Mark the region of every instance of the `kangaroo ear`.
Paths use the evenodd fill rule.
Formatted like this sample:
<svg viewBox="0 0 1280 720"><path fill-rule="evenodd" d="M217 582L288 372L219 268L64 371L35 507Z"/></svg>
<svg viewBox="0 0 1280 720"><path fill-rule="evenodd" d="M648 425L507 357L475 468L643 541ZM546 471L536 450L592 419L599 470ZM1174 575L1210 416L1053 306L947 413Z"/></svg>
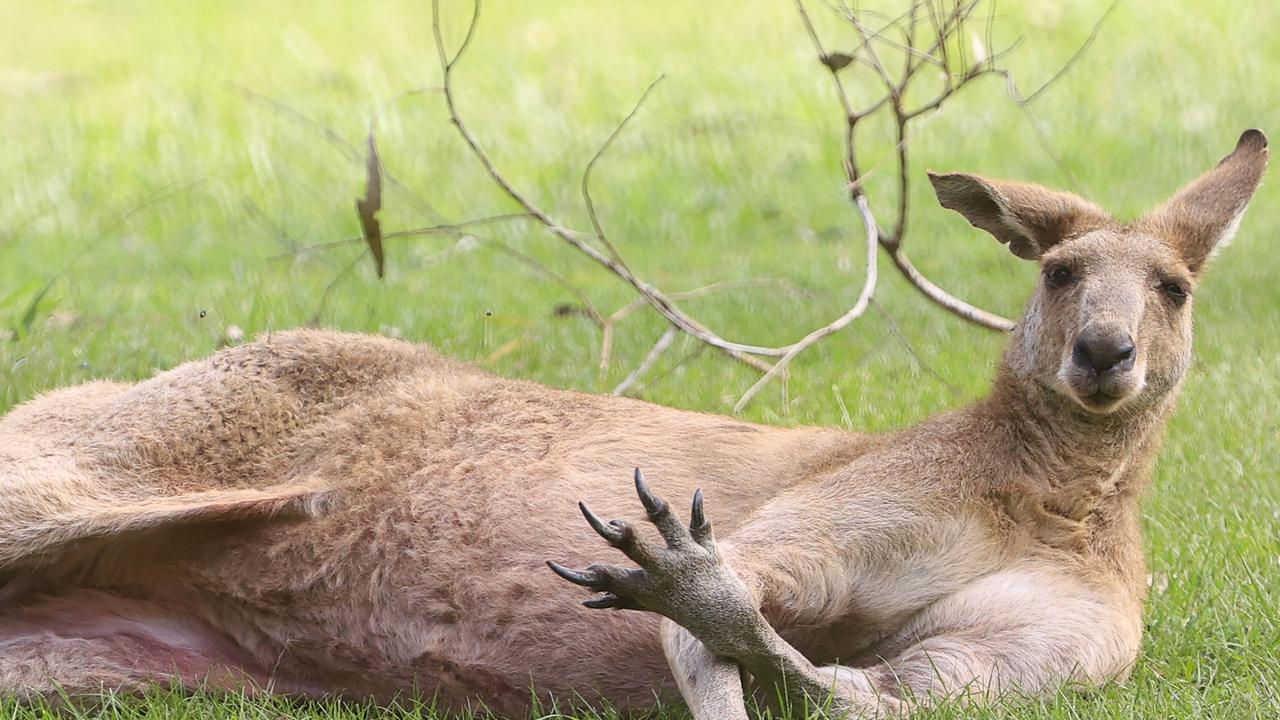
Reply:
<svg viewBox="0 0 1280 720"><path fill-rule="evenodd" d="M961 213L974 226L987 231L1019 257L1033 260L1064 239L1095 229L1114 224L1114 220L1101 208L1071 193L1053 190L1034 184L989 179L965 173L928 173L941 206Z"/></svg>
<svg viewBox="0 0 1280 720"><path fill-rule="evenodd" d="M1169 200L1142 218L1137 226L1164 239L1177 249L1192 272L1198 274L1210 258L1234 237L1247 206L1260 182L1268 163L1267 135L1256 129L1249 129L1242 134L1234 151L1206 173L1180 190Z"/></svg>

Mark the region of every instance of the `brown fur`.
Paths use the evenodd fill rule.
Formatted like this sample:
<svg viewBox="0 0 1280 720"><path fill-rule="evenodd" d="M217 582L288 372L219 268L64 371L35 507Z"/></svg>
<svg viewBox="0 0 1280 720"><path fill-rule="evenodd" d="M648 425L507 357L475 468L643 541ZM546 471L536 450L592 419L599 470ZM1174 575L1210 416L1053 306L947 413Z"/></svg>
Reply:
<svg viewBox="0 0 1280 720"><path fill-rule="evenodd" d="M1070 286L1041 285L1015 331L989 398L900 432L871 436L820 429L777 429L630 400L568 392L489 375L404 342L322 331L277 333L131 386L97 383L50 393L10 412L0 429L0 691L25 695L171 682L380 698L411 690L437 694L447 707L479 699L498 710L521 711L537 691L640 707L679 688L699 718L742 717L741 666L758 680L810 694L832 689L842 706L861 711L898 707L904 693L1046 692L1071 679L1094 684L1127 674L1140 646L1144 574L1137 506L1190 355L1191 302L1176 303L1165 284L1193 288L1210 253L1227 238L1266 167L1265 137L1250 130L1232 155L1157 211L1133 224L1117 223L1095 206L1064 193L965 175L933 176L941 200L1024 255L1072 273ZM649 613L587 611L542 562L584 563L606 551L580 520L577 500L611 517L642 518L626 480L637 465L672 499L704 489L724 562L769 623L736 626L721 604L672 584L671 622ZM1089 327L1131 335L1136 346L1132 368L1097 378L1079 369L1072 347Z"/></svg>

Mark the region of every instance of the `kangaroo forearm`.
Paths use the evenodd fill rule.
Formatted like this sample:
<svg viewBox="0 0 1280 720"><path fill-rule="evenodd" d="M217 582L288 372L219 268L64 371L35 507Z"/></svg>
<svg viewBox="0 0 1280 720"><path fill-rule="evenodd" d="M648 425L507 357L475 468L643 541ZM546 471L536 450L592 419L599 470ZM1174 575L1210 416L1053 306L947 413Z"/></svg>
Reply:
<svg viewBox="0 0 1280 720"><path fill-rule="evenodd" d="M758 608L768 598L776 584L770 581L772 570L759 562L767 556L754 552L748 547L726 543L724 562L756 599L756 609L749 621L725 622L708 629L701 628L695 633L684 631L699 640L710 651L723 658L729 658L770 690L783 692L794 707L803 707L806 701L822 702L833 698L837 707L864 707L866 699L860 688L840 688L831 673L821 670L783 638Z"/></svg>
<svg viewBox="0 0 1280 720"><path fill-rule="evenodd" d="M812 701L823 702L834 693L837 700L840 696L839 688L835 687L831 675L823 672L799 651L782 638L761 614L749 641L740 645L730 656L760 683L774 691L783 692L794 707L803 707L805 702Z"/></svg>
<svg viewBox="0 0 1280 720"><path fill-rule="evenodd" d="M734 663L743 666L763 683L784 692L798 706L828 701L838 677L817 667L780 637L761 612L762 602L786 607L802 616L838 598L847 582L819 582L826 594L793 592L808 580L834 579L849 571L846 557L828 552L840 525L798 522L794 525L807 529L794 534L776 533L772 542L763 534L750 534L720 546L704 516L701 493L695 493L687 526L677 518L666 501L654 494L638 469L635 474L636 492L648 518L666 542L664 548L646 540L624 521L606 522L583 505L582 512L591 529L642 567L638 570L597 563L581 571L550 562L550 568L563 579L603 594L585 603L590 607L639 609L659 613L684 629L679 634L664 628L664 647L686 698L697 693L698 679L713 679L707 704L723 713L736 695L730 672ZM774 516L808 515L789 502L788 507L772 509ZM859 706L839 693L836 705L845 710ZM685 632L698 642L682 644Z"/></svg>

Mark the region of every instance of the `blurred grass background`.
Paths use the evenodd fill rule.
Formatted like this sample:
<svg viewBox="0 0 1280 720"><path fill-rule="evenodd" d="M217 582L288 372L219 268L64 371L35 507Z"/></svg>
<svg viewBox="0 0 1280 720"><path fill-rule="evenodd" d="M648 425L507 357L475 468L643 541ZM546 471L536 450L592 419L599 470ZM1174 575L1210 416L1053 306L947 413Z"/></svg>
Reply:
<svg viewBox="0 0 1280 720"><path fill-rule="evenodd" d="M363 192L362 141L375 114L383 163L410 191L386 188L382 224L387 231L514 210L460 146L435 94L402 94L439 81L427 2L311 3L7 0L0 13L0 412L47 389L95 378L137 379L214 350L239 328L244 336L306 324L401 335L506 374L589 391L609 391L660 335L663 323L641 312L621 326L613 366L602 376L596 368L599 333L583 316L555 312L574 298L485 243L441 237L388 240L388 277L379 282L358 245L298 254L306 246L360 235L352 203ZM514 182L573 227L588 226L578 193L582 167L651 81L666 78L595 174L595 194L610 235L639 274L670 292L734 278L779 277L808 291L740 290L686 303L688 310L730 339L782 344L844 312L863 278L860 230L841 189L839 116L829 83L789 2L499 2L486 3L478 36L457 73L458 102L472 128ZM1280 669L1280 304L1277 185L1269 181L1197 296L1197 356L1144 513L1152 577L1147 643L1133 679L1124 687L983 711L982 717L1275 717ZM1233 3L1124 1L1084 57L1033 106L1057 162L996 77L980 80L915 129L910 251L921 270L960 298L1014 316L1033 285L1035 269L936 205L922 180L925 168L960 169L1074 189L1126 217L1138 214L1217 161L1248 126L1279 133L1280 5L1259 0ZM884 265L876 311L799 359L789 383L770 386L746 412L754 421L883 429L901 426L983 394L1003 340L936 310ZM1109 3L1032 0L997 4L997 45L1024 38L1006 64L1029 90L1049 78L1078 47ZM754 378L749 371L682 339L651 374L643 397L681 407L724 413ZM532 225L508 224L475 231L537 258L586 290L606 313L632 298L620 283ZM97 710L127 716L358 716L366 710L161 695ZM868 166L892 149L883 127L862 138ZM446 32L459 40L469 5L445 2ZM871 188L883 218L891 211L886 172Z"/></svg>

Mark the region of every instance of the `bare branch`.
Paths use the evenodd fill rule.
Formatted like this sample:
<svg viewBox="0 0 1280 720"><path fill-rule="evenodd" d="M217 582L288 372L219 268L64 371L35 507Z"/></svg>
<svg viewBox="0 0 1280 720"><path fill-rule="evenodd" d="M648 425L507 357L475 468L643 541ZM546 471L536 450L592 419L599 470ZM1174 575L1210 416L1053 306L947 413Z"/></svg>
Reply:
<svg viewBox="0 0 1280 720"><path fill-rule="evenodd" d="M1107 20L1120 4L1121 0L1114 0L1094 24L1087 38L1059 70L1037 89L1018 102L1025 105L1032 103L1068 72L1069 72L1097 38L1103 26Z"/></svg>
<svg viewBox="0 0 1280 720"><path fill-rule="evenodd" d="M795 4L806 31L809 36L820 60L828 55L805 7L802 0L795 0ZM839 78L838 71L828 66L832 76L834 86L846 117L850 119L850 123L854 123L860 115L855 112L842 83Z"/></svg>
<svg viewBox="0 0 1280 720"><path fill-rule="evenodd" d="M958 80L952 79L946 57L946 39L962 26L964 18L973 12L977 2L957 2L952 11L944 16L925 0L915 0L925 3L936 34L930 53L941 51L946 74L944 87L938 96L917 109L906 110L900 99L923 64L914 56L908 56L901 76L896 82L890 78L886 69L876 57L877 75L885 89L885 96L867 112L873 112L884 104L891 108L895 125L895 150L898 174L898 202L892 228L887 234L877 230L878 241L890 255L896 267L912 285L933 302L964 319L984 327L1006 330L1014 325L1011 321L951 296L917 270L902 249L909 214L910 182L907 128L913 120L929 110L936 108L973 79L990 70L993 57L968 69ZM865 200L864 174L858 164L853 145L857 122L867 115L848 112L842 85L832 70L845 112L845 130L846 150L844 165L850 198L857 203ZM821 58L826 51L801 0L796 0L796 6L816 51ZM861 46L869 46L872 36L851 10L846 17L859 35ZM907 35L914 41L915 32L913 27ZM908 16L914 24L917 12Z"/></svg>
<svg viewBox="0 0 1280 720"><path fill-rule="evenodd" d="M310 318L308 324L314 326L319 324L321 315L323 314L334 291L341 282L352 273L358 262L362 260L367 253L367 249L360 253L352 260L326 285L316 309Z"/></svg>
<svg viewBox="0 0 1280 720"><path fill-rule="evenodd" d="M518 260L536 273L562 287L576 298L594 324L603 329L606 320L589 296L566 278L534 258L499 241L474 235L466 235ZM332 129L283 103L233 84L235 89L250 99L262 103L288 118L313 129L350 160L369 163L368 156L362 157L359 149ZM393 239L441 234L450 235L461 242L464 229L516 220L534 219L528 212L504 214L451 223L446 223L380 234L382 241ZM441 217L434 208L391 174L378 157L379 173L420 210L433 217ZM364 253L343 268L324 290L318 307L310 323L316 325L332 294L343 279L349 276ZM269 259L276 260L344 245L366 243L364 236L293 249L289 252ZM423 87L400 93L382 104L384 110L389 105L404 98L422 94L444 92L442 87ZM478 19L479 8L475 7L467 35L451 62L455 63L471 42ZM372 131L367 141L372 144ZM276 229L283 236L284 230Z"/></svg>
<svg viewBox="0 0 1280 720"><path fill-rule="evenodd" d="M246 198L242 205L249 218L271 231L281 245L287 248L286 257L302 252L300 242L288 232L284 227L267 216L261 207L251 199Z"/></svg>
<svg viewBox="0 0 1280 720"><path fill-rule="evenodd" d="M893 49L927 62L941 66L943 61L914 47L915 30L919 8L924 2L913 2L907 11L888 21L879 29L870 28L859 20L856 12L846 5L837 10L846 21L861 27L861 31L864 35L863 44L868 43L872 40L878 41ZM885 32L891 29L896 29L902 32L904 39L900 42L888 37ZM863 13L869 12L863 9Z"/></svg>
<svg viewBox="0 0 1280 720"><path fill-rule="evenodd" d="M581 181L581 192L589 218L597 237L616 261L625 267L626 263L608 238L599 219L595 204L590 193L590 179L595 166L638 112L655 87L663 80L665 76L658 76L644 91L631 110L623 119L591 158L584 170Z"/></svg>
<svg viewBox="0 0 1280 720"><path fill-rule="evenodd" d="M864 228L867 268L863 286L853 305L835 319L787 345L774 347L729 341L686 313L676 303L724 289L747 286L750 281L717 283L684 293L665 293L640 278L629 267L604 229L590 186L595 168L638 112L658 81L653 82L587 163L581 178L581 193L594 234L583 233L565 226L510 181L466 124L459 111L453 85L454 71L476 34L481 0L476 0L463 42L452 55L446 50L440 23L439 0L432 0L432 29L442 75L439 90L457 134L499 190L523 211L500 217L529 219L630 286L639 296L607 317L596 310L585 293L524 254L546 275L576 294L601 330L601 370L609 366L617 324L642 307L652 307L669 324L638 366L614 389L617 394L634 389L682 332L762 372L762 376L743 393L734 407L739 413L774 378L785 377L795 357L862 317L873 301L878 281L878 249L883 246L897 269L923 296L966 321L999 331L1013 328L1013 322L950 295L918 271L904 251L910 208L909 142L911 125L938 108L978 77L991 73L1005 78L1011 97L1032 117L1025 106L1065 73L1098 34L1098 29L1114 7L1108 10L1081 49L1046 84L1026 98L1021 95L1011 75L996 63L1013 48L991 53L993 15L984 18L985 47L975 34L972 63L962 40L980 0L953 0L948 4L931 0L912 0L907 11L874 26L863 19L872 13L852 8L843 0L824 0L857 32L857 46L850 51L828 52L809 15L804 0L793 0L819 61L829 73L842 113L844 186ZM858 161L857 131L860 121L883 110L891 114L896 143L891 155L899 175L894 220L886 232L877 222L865 182L868 175ZM883 92L861 110L855 109L842 75L866 72L872 71ZM913 107L906 107L903 99L923 69L935 66L942 70L941 88L930 98ZM449 225L418 230L448 232ZM892 65L882 60L882 51L895 60ZM778 358L772 366L757 356Z"/></svg>
<svg viewBox="0 0 1280 720"><path fill-rule="evenodd" d="M474 227L517 220L529 220L533 217L526 213L508 213L465 221L428 226L386 233L382 235L382 240L427 236L441 234L457 235L459 231ZM355 244L364 244L364 237L353 237L305 246L277 255L269 257L268 261L276 261L290 258L294 256Z"/></svg>
<svg viewBox="0 0 1280 720"><path fill-rule="evenodd" d="M677 327L671 325L666 329L640 363L611 393L615 396L621 396L637 384L640 379L649 372L662 354L671 346L679 332Z"/></svg>
<svg viewBox="0 0 1280 720"><path fill-rule="evenodd" d="M900 103L900 89L892 80L885 65L881 62L872 42L872 32L863 25L857 18L856 14L851 13L848 17L850 22L858 34L861 41L860 47L865 48L870 66L876 72L887 89L893 103Z"/></svg>
<svg viewBox="0 0 1280 720"><path fill-rule="evenodd" d="M234 82L229 82L230 87L249 99L271 108L280 114L295 122L309 127L316 131L335 148L350 160L363 165L365 160L364 156L356 146L331 128L321 123L292 107L274 99L258 93Z"/></svg>
<svg viewBox="0 0 1280 720"><path fill-rule="evenodd" d="M1015 327L1015 322L996 314L979 308L949 294L931 281L916 269L899 245L890 252L890 257L901 274L915 287L930 300L964 320L988 329L1007 332Z"/></svg>
<svg viewBox="0 0 1280 720"><path fill-rule="evenodd" d="M680 301L699 298L718 292L743 288L777 287L789 292L797 294L806 293L803 289L785 281L769 278L722 281L683 292L670 293L669 298ZM638 297L620 308L604 320L601 345L599 367L601 371L607 370L611 362L614 330L619 323L634 312L649 305L645 297ZM756 369L765 372L769 369L767 365Z"/></svg>
<svg viewBox="0 0 1280 720"><path fill-rule="evenodd" d="M990 73L1001 76L1005 80L1007 94L1024 113L1032 127L1042 148L1076 187L1080 184L1080 180L1063 160L1050 141L1045 125L1031 109L1030 105L1068 72L1083 55L1096 39L1106 21L1120 4L1121 0L1115 0L1095 23L1086 39L1077 49L1062 67L1037 89L1029 94L1023 94L1012 74L1003 68L993 68Z"/></svg>
<svg viewBox="0 0 1280 720"><path fill-rule="evenodd" d="M789 347L786 354L775 362L774 366L741 396L734 407L735 413L740 413L745 407L772 379L785 372L791 361L806 349L846 327L865 312L875 291L877 280L877 253L879 242L877 224L872 214L865 194L859 194L854 201L866 232L866 256L867 268L863 288L856 302L845 314L828 324L813 331Z"/></svg>
<svg viewBox="0 0 1280 720"><path fill-rule="evenodd" d="M468 24L467 30L463 40L458 49L446 65L447 69L451 67L458 62L470 45L479 23L479 15L481 7L479 0L476 0L473 4L473 13ZM432 17L438 19L438 14ZM443 45L441 49L443 54Z"/></svg>
<svg viewBox="0 0 1280 720"><path fill-rule="evenodd" d="M719 292L734 289L776 287L795 294L805 294L806 290L783 280L771 278L751 279L721 281L686 291L672 293L668 296L675 300L686 300L699 298ZM621 320L640 308L646 305L644 298L637 298L621 308L610 316L610 320L616 322Z"/></svg>
<svg viewBox="0 0 1280 720"><path fill-rule="evenodd" d="M651 390L657 386L663 381L678 371L689 362L701 355L706 350L710 347L702 343L697 343L690 351L676 361L671 363L661 372L643 384L646 390Z"/></svg>
<svg viewBox="0 0 1280 720"><path fill-rule="evenodd" d="M885 320L889 327L890 333L924 371L937 380L955 396L959 396L963 394L960 388L955 385L942 375L918 353L914 347L902 332L895 319L882 305L872 300L872 306Z"/></svg>
<svg viewBox="0 0 1280 720"><path fill-rule="evenodd" d="M458 133L471 152L481 163L490 177L507 196L522 207L549 231L618 276L647 298L652 306L678 328L738 359L745 354L780 356L786 352L782 349L729 342L684 313L658 290L640 279L621 263L603 254L586 242L581 234L564 226L540 208L506 179L463 121L457 109L452 87L452 69L460 56L451 61L446 60L439 19L439 0L433 0L433 30L443 75L443 94L450 119ZM478 17L478 10L473 17L473 23Z"/></svg>

